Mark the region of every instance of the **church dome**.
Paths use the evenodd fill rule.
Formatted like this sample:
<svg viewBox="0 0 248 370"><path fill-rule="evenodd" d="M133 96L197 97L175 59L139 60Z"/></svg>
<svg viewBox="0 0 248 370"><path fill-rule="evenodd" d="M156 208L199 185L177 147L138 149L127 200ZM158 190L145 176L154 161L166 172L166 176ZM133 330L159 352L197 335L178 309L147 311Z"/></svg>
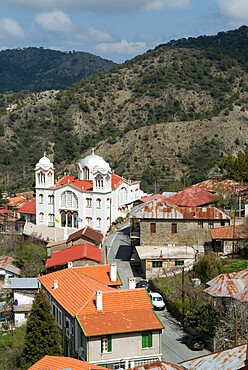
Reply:
<svg viewBox="0 0 248 370"><path fill-rule="evenodd" d="M50 165L51 163L48 157L46 157L45 153L44 155L39 161L39 165L43 166L44 165Z"/></svg>
<svg viewBox="0 0 248 370"><path fill-rule="evenodd" d="M81 166L81 168L87 167L90 171L91 172L96 172L98 171L102 173L106 173L111 170L109 165L103 158L99 156L94 154L94 149L92 149L92 154L88 156L81 160L80 164Z"/></svg>

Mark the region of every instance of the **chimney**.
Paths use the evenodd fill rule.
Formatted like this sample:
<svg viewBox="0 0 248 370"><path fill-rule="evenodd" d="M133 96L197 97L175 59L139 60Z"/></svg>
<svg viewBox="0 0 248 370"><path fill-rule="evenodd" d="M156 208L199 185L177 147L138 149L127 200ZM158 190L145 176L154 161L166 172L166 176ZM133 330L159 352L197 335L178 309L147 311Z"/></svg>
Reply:
<svg viewBox="0 0 248 370"><path fill-rule="evenodd" d="M110 264L110 281L112 282L116 282L117 280L117 265L115 263L111 263L113 264Z"/></svg>
<svg viewBox="0 0 248 370"><path fill-rule="evenodd" d="M58 280L54 280L54 285L53 289L57 289L58 287Z"/></svg>
<svg viewBox="0 0 248 370"><path fill-rule="evenodd" d="M128 289L135 289L136 287L136 279L134 278L128 278Z"/></svg>
<svg viewBox="0 0 248 370"><path fill-rule="evenodd" d="M71 261L67 263L67 267L69 268L73 268L73 261L72 263Z"/></svg>
<svg viewBox="0 0 248 370"><path fill-rule="evenodd" d="M96 305L97 311L101 311L103 310L102 297L102 291L98 290L96 292Z"/></svg>

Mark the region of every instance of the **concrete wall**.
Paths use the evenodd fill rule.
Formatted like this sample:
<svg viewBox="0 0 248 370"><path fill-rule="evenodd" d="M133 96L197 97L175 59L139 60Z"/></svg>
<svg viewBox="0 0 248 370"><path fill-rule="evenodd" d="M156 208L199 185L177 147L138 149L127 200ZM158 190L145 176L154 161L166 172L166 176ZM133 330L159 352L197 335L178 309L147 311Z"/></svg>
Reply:
<svg viewBox="0 0 248 370"><path fill-rule="evenodd" d="M152 348L146 348L142 349L142 332L117 334L112 335L112 351L105 353L101 353L101 337L93 337L89 338L88 347L88 352L87 361L92 363L99 361L102 363L106 363L115 359L119 360L122 359L141 356L149 357L155 355L159 355L161 351L160 344L160 334L158 330L153 331L152 338Z"/></svg>

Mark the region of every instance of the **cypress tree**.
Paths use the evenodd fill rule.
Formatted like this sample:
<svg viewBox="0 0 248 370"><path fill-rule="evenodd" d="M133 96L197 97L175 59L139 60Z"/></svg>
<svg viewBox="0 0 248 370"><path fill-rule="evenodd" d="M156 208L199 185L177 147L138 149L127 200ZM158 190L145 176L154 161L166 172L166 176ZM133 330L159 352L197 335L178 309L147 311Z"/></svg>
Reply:
<svg viewBox="0 0 248 370"><path fill-rule="evenodd" d="M39 290L36 295L32 307L30 314L27 321L27 326L26 330L24 347L22 357L22 369L26 370L36 362L46 355L51 355L56 356L62 355L61 340L57 326L54 319L54 316L51 312L51 307L49 303L48 299L45 293L41 290Z"/></svg>

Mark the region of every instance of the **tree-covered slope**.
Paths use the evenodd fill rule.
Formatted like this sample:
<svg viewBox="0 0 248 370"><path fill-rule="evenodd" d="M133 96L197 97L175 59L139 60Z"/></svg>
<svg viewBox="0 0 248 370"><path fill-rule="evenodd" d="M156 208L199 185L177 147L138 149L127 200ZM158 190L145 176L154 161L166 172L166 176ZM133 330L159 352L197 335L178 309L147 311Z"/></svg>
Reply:
<svg viewBox="0 0 248 370"><path fill-rule="evenodd" d="M33 48L20 49L4 50L0 51L0 92L11 91L17 92L24 89L39 92L37 91L56 89L64 89L75 83L87 78L100 71L105 71L116 64L111 61L106 60L86 52L63 52L54 50L39 48Z"/></svg>
<svg viewBox="0 0 248 370"><path fill-rule="evenodd" d="M111 69L93 76L63 91L55 91L29 94L25 92L2 94L0 98L1 115L0 120L0 168L10 189L26 188L32 181L34 165L45 150L60 172L76 170L74 164L93 146L97 146L97 153L105 157L117 172L127 177L141 179L145 190L151 191L156 181L157 189L167 190L174 181L190 184L204 179L209 176L221 176L215 167L222 156L233 154L246 149L248 141L248 109L247 40L246 36L248 28L243 28L211 37L207 43L205 37L175 42L160 46L155 49ZM14 168L16 174L10 176Z"/></svg>

